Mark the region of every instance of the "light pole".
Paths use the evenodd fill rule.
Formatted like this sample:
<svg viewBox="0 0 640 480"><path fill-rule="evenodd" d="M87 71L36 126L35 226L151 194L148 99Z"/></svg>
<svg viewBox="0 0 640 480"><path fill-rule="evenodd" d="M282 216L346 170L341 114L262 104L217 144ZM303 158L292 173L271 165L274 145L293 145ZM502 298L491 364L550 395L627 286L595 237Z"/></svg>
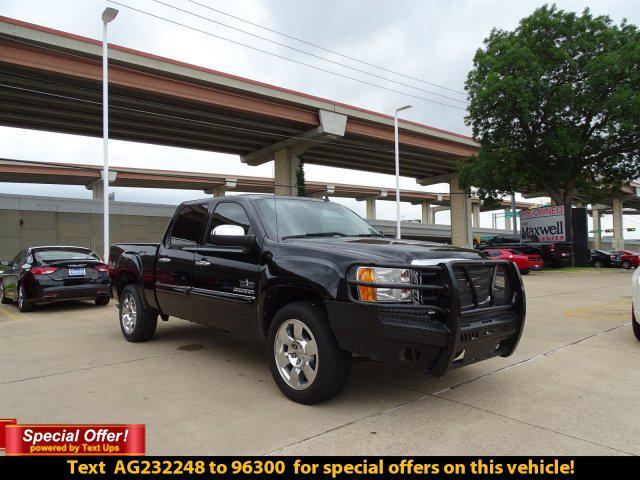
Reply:
<svg viewBox="0 0 640 480"><path fill-rule="evenodd" d="M103 260L108 263L109 251L109 194L108 190L109 182L108 151L108 57L107 24L114 20L118 13L118 10L110 7L105 9L102 14L103 28L103 238L104 245L103 256Z"/></svg>
<svg viewBox="0 0 640 480"><path fill-rule="evenodd" d="M396 186L396 238L401 240L401 228L400 205L400 189L399 184L400 180L399 163L399 146L398 123L398 112L411 108L411 104L397 108L395 111L394 120L394 129L395 151L395 164Z"/></svg>

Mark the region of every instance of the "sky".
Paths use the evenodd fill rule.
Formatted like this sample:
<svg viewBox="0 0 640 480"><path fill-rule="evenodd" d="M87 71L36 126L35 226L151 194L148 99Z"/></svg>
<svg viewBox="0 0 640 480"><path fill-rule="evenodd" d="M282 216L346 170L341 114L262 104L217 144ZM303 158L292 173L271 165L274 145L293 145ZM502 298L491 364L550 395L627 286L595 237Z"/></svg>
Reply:
<svg viewBox="0 0 640 480"><path fill-rule="evenodd" d="M305 63L451 105L464 106L464 96L450 90L461 91L475 51L493 28L514 29L520 19L545 2L537 1L313 1L193 0L201 4L357 59L437 85L426 84L358 63L234 19L187 0L116 0L120 5L105 1L56 1L0 0L0 14L76 34L99 39L102 33L101 13L107 5L119 9L119 15L109 27L109 42L388 114L400 105L412 104L412 108L402 113L403 118L459 133L471 134L464 122L464 111L350 80L240 46L128 9L126 5ZM110 161L112 165L261 176L273 176L273 162L256 167L243 166L237 156L120 141L110 141ZM28 160L102 164L102 139L0 127L0 157ZM623 18L640 25L640 0L556 1L559 8L579 12L588 6L594 14L607 14L618 24ZM305 165L307 180L392 187L396 184L393 176L310 165ZM205 195L195 191L114 188L117 200L172 204ZM412 88L365 75L170 8L165 3L329 59L418 87ZM83 187L0 183L0 192L90 198L91 193ZM420 188L412 178L401 178L401 188L447 192L448 184ZM378 201L378 219L394 219L395 208L392 202ZM420 207L403 202L401 214L404 219L420 219ZM625 233L626 238L640 238L640 216L625 216L625 227L638 227L635 233ZM349 199L334 199L364 216L364 203ZM480 225L491 227L492 214L483 212ZM439 212L437 223L449 223L448 212ZM611 228L611 217L603 218L603 228ZM452 98L433 95L424 90Z"/></svg>

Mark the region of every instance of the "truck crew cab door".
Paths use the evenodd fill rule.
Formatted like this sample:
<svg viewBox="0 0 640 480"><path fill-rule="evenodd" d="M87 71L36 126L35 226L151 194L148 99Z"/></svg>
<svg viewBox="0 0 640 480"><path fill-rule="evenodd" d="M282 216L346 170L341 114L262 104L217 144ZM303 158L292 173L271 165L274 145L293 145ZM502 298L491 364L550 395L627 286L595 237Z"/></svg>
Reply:
<svg viewBox="0 0 640 480"><path fill-rule="evenodd" d="M157 299L163 314L188 320L196 321L190 295L193 284L193 273L196 268L194 261L194 250L199 244L202 232L207 219L207 206L202 204L182 204L175 216L158 250L156 265L155 283Z"/></svg>
<svg viewBox="0 0 640 480"><path fill-rule="evenodd" d="M195 250L195 262L197 266L192 295L197 322L210 326L242 334L255 335L256 298L260 273L260 249L255 240L254 229L243 206L232 200L223 200L214 206L211 221L207 230L203 246Z"/></svg>

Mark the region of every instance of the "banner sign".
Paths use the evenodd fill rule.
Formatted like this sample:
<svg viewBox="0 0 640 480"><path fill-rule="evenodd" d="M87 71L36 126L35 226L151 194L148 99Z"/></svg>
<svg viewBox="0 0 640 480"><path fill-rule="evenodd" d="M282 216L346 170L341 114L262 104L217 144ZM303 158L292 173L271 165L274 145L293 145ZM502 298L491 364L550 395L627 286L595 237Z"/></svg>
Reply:
<svg viewBox="0 0 640 480"><path fill-rule="evenodd" d="M559 205L555 206L543 207L529 210L522 210L520 215L521 221L521 227L520 232L522 236L537 236L539 241L566 241L565 210L565 205Z"/></svg>
<svg viewBox="0 0 640 480"><path fill-rule="evenodd" d="M107 455L145 455L145 426L136 424L122 425L93 425L83 424L51 425L47 424L29 425L14 424L5 426L6 455L62 455L66 456Z"/></svg>
<svg viewBox="0 0 640 480"><path fill-rule="evenodd" d="M0 451L5 450L6 440L5 431L5 427L9 425L12 425L17 423L17 419L0 419Z"/></svg>

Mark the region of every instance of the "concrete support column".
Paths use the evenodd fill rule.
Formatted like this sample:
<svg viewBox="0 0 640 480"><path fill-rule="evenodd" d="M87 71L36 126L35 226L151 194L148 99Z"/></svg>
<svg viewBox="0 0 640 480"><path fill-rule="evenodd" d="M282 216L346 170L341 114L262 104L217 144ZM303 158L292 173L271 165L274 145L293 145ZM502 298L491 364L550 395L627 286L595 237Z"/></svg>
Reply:
<svg viewBox="0 0 640 480"><path fill-rule="evenodd" d="M480 227L480 213L481 209L480 208L480 204L473 204L472 207L472 223L473 227Z"/></svg>
<svg viewBox="0 0 640 480"><path fill-rule="evenodd" d="M613 249L617 249L620 250L624 249L624 236L623 223L622 200L619 198L614 198L612 203L613 219L613 227L614 233L613 246L612 244Z"/></svg>
<svg viewBox="0 0 640 480"><path fill-rule="evenodd" d="M275 152L274 157L274 169L275 191L275 195L297 196L296 174L300 166L299 155L290 151L289 149L285 148Z"/></svg>
<svg viewBox="0 0 640 480"><path fill-rule="evenodd" d="M452 245L461 247L466 246L472 246L473 242L471 222L471 199L458 184L459 175L458 172L451 174L450 181L451 228L451 240Z"/></svg>
<svg viewBox="0 0 640 480"><path fill-rule="evenodd" d="M237 184L237 179L233 178L225 178L225 184L217 186L204 190L204 193L213 195L215 197L221 197L226 195L226 191L236 188Z"/></svg>
<svg viewBox="0 0 640 480"><path fill-rule="evenodd" d="M369 220L375 220L376 218L376 200L374 197L370 197L365 199L366 205L366 219Z"/></svg>
<svg viewBox="0 0 640 480"><path fill-rule="evenodd" d="M601 237L602 239L601 230L601 211L594 206L592 209L593 224L594 236L594 249L601 249Z"/></svg>
<svg viewBox="0 0 640 480"><path fill-rule="evenodd" d="M435 211L433 207L427 202L423 202L421 205L421 222L425 224L435 224Z"/></svg>
<svg viewBox="0 0 640 480"><path fill-rule="evenodd" d="M506 209L504 210L505 216L505 230L511 230L512 228L512 218L506 215L510 215L511 214L511 210L510 209Z"/></svg>
<svg viewBox="0 0 640 480"><path fill-rule="evenodd" d="M88 187L92 192L92 199L95 200L103 200L103 193L104 189L102 180L101 181L93 183L90 187Z"/></svg>

